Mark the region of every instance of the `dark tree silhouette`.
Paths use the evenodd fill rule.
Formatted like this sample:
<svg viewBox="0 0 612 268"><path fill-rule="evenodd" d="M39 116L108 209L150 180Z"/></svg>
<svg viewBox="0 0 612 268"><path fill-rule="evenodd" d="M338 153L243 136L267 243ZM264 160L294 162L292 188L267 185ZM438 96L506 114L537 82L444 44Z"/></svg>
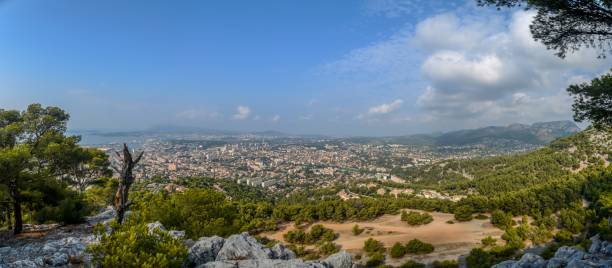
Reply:
<svg viewBox="0 0 612 268"><path fill-rule="evenodd" d="M579 122L586 120L590 120L596 128L600 128L612 126L612 72L592 80L592 82L575 85L569 86L567 90L574 98L574 103L572 106L574 113L574 119Z"/></svg>
<svg viewBox="0 0 612 268"><path fill-rule="evenodd" d="M605 57L608 53L612 53L612 0L490 0L477 0L479 5L497 6L498 8L523 6L528 9L534 9L538 12L530 27L531 32L535 40L543 43L548 49L555 50L557 56L564 58L567 53L571 53L583 47L597 48L600 52L599 57Z"/></svg>
<svg viewBox="0 0 612 268"><path fill-rule="evenodd" d="M116 152L117 157L122 160L121 170L117 170L119 173L119 186L116 194L114 199L114 203L117 214L116 218L117 222L121 224L123 222L125 213L131 204L128 198L129 190L134 181L133 169L136 165L141 159L144 152L141 152L134 160L126 144L124 144L122 154L123 152L123 156L118 152Z"/></svg>

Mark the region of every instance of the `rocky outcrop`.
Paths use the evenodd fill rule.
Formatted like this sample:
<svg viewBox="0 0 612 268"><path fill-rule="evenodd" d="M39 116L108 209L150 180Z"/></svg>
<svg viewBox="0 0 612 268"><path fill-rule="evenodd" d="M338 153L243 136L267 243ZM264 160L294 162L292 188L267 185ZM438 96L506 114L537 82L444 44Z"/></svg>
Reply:
<svg viewBox="0 0 612 268"><path fill-rule="evenodd" d="M233 260L239 260L262 259L270 259L275 256L272 251L262 245L254 238L247 233L241 233L243 234L234 235L230 236L225 242L223 246L216 257L216 261Z"/></svg>
<svg viewBox="0 0 612 268"><path fill-rule="evenodd" d="M597 268L612 267L612 244L606 241L602 241L598 235L591 238L591 245L587 253L580 248L564 246L559 248L552 259L546 260L539 256L531 253L525 253L519 261L511 260L505 261L493 266L492 268L571 268L581 268L592 267Z"/></svg>
<svg viewBox="0 0 612 268"><path fill-rule="evenodd" d="M86 220L88 224L94 225L100 223L107 223L109 222L116 217L116 212L113 207L109 206L98 214L94 216L87 217Z"/></svg>
<svg viewBox="0 0 612 268"><path fill-rule="evenodd" d="M589 254L596 254L607 256L612 256L612 243L611 243L607 241L603 241L601 240L599 235L597 235L591 238L591 245L589 248Z"/></svg>
<svg viewBox="0 0 612 268"><path fill-rule="evenodd" d="M166 232L173 237L180 240L189 248L184 267L213 268L287 267L292 268L353 268L352 256L344 251L335 254L322 261L305 261L296 258L296 254L280 243L271 248L264 246L247 233L232 235L226 239L217 236L201 238L195 242L189 239L184 239L185 232L172 230L168 231L160 222L147 223L147 228L150 233ZM87 245L98 241L92 233L93 224L103 224L110 228L109 224L116 214L110 208L93 217L88 217L86 224L61 227L55 226L46 226L50 228L45 236L40 238L17 239L7 244L9 246L0 246L0 268L58 267L91 267L91 255L85 252ZM40 226L32 226L41 230L46 231Z"/></svg>
<svg viewBox="0 0 612 268"><path fill-rule="evenodd" d="M340 252L330 256L323 261L325 263L329 266L332 267L337 268L352 267L353 263L352 261L352 257L349 253L345 251Z"/></svg>
<svg viewBox="0 0 612 268"><path fill-rule="evenodd" d="M273 247L271 249L276 259L288 260L296 258L296 254L291 250L287 248L282 244L278 243Z"/></svg>
<svg viewBox="0 0 612 268"><path fill-rule="evenodd" d="M328 267L321 263L311 262L305 262L301 260L297 259L291 260L267 259L254 259L250 260L234 261L235 262L227 261L218 261L207 263L196 268L260 268L264 267L269 268L326 268Z"/></svg>
<svg viewBox="0 0 612 268"><path fill-rule="evenodd" d="M183 231L172 230L168 231L163 225L163 224L158 221L155 222L147 224L148 232L150 234L152 234L157 230L165 232L175 239L177 239L182 240L185 236L185 232Z"/></svg>
<svg viewBox="0 0 612 268"><path fill-rule="evenodd" d="M96 224L102 224L107 227L107 232L110 232L110 223L114 218L116 214L111 206L100 211L97 215L86 218L86 223L78 225L61 226L57 225L27 225L25 231L44 234L44 236L36 238L29 238L27 237L8 241L5 247L0 246L0 268L35 267L91 267L91 255L85 251L88 244L95 243L97 239L92 233L92 227Z"/></svg>
<svg viewBox="0 0 612 268"><path fill-rule="evenodd" d="M82 236L73 233L74 236L69 236L57 239L49 239L38 241L27 241L13 246L0 248L0 268L27 267L64 267L72 265L81 264L88 266L91 256L85 252L86 245L96 240L92 235Z"/></svg>
<svg viewBox="0 0 612 268"><path fill-rule="evenodd" d="M215 260L225 241L222 237L214 236L212 237L203 237L198 240L188 251L188 263L190 267L198 266L206 263L215 261Z"/></svg>
<svg viewBox="0 0 612 268"><path fill-rule="evenodd" d="M351 255L344 251L335 254L322 261L304 261L296 258L295 253L281 244L277 244L271 249L267 248L247 233L233 235L226 239L218 237L205 237L201 238L189 249L188 256L188 266L200 268L243 268L266 267L313 268L352 268L353 264Z"/></svg>

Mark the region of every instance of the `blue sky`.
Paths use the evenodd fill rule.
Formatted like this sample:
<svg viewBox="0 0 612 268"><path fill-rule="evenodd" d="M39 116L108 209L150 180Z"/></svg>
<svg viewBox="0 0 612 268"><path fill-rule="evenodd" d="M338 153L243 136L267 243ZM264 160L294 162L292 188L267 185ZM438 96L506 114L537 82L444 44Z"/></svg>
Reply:
<svg viewBox="0 0 612 268"><path fill-rule="evenodd" d="M593 51L584 50L561 61L532 40L527 30L532 14L521 10L499 11L474 6L472 1L425 1L403 0L337 1L58 1L9 0L0 2L0 108L21 109L33 102L64 107L71 115L71 129L139 129L163 125L174 125L235 130L276 130L294 133L345 135L394 135L533 121L571 119L570 100L563 91L568 84L587 80L606 71L611 61L595 59Z"/></svg>

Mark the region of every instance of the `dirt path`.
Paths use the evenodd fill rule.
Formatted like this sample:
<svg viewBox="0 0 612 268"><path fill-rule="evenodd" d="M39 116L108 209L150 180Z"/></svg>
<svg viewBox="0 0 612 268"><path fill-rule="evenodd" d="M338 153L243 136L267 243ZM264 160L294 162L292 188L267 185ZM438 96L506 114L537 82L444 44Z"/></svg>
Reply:
<svg viewBox="0 0 612 268"><path fill-rule="evenodd" d="M469 222L457 222L451 225L445 222L454 219L453 214L439 213L430 213L435 221L423 226L413 227L400 220L400 215L385 215L372 221L339 223L327 222L318 222L328 228L332 229L340 235L334 242L351 253L360 253L365 241L371 237L384 243L386 247L391 247L395 242L405 243L415 238L434 245L436 249L433 253L420 256L411 256L398 260L387 258L387 263L394 265L400 264L408 258L424 262L430 262L434 260L451 259L456 259L461 255L466 254L474 247L478 246L481 239L489 235L498 239L503 232L490 224L488 220L473 220ZM279 231L262 235L276 240L283 241L283 235L296 227L292 225L286 225ZM352 235L352 229L355 224L367 230L358 236Z"/></svg>

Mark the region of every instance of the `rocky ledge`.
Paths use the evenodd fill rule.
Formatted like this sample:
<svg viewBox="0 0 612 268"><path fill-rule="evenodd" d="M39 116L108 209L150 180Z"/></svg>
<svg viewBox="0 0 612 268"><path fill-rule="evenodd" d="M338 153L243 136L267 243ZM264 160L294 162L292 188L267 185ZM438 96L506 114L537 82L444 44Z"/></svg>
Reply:
<svg viewBox="0 0 612 268"><path fill-rule="evenodd" d="M276 244L273 248L268 248L259 243L255 238L246 233L229 236L226 240L218 236L208 237L202 237L192 245L188 252L187 266L201 268L240 268L263 267L279 267L302 268L312 267L317 268L349 268L353 267L352 256L345 251L334 254L321 261L305 261L296 258L296 254L281 244Z"/></svg>
<svg viewBox="0 0 612 268"><path fill-rule="evenodd" d="M597 268L612 267L612 244L606 241L602 241L598 235L590 238L591 242L588 252L586 252L576 247L570 247L564 246L559 248L552 259L546 260L539 256L531 253L524 254L520 260L508 260L493 266L492 268L559 268L563 267L570 268L584 268L589 267Z"/></svg>
<svg viewBox="0 0 612 268"><path fill-rule="evenodd" d="M209 237L203 237L196 241L184 239L185 232L172 230L167 231L161 223L155 222L147 225L150 231L157 229L167 232L176 239L180 239L189 246L187 259L184 266L188 268L218 268L279 267L300 268L304 267L327 268L353 268L352 256L344 251L334 254L322 261L306 261L296 258L296 254L280 243L271 248L264 246L247 233L236 234L225 239L217 236ZM91 267L91 257L85 250L88 244L97 242L96 237L92 235L92 226L98 223L107 224L115 215L113 210L109 208L97 216L89 217L86 224L60 227L56 226L47 226L50 228L41 228L42 226L30 226L45 234L40 237L22 238L0 243L0 268L61 267Z"/></svg>
<svg viewBox="0 0 612 268"><path fill-rule="evenodd" d="M91 267L91 255L87 254L85 250L87 245L97 241L96 237L92 234L92 229L95 224L100 223L107 225L115 216L115 211L110 206L97 215L88 218L85 224L63 226L55 225L24 225L26 233L32 237L25 236L15 239L10 239L0 242L0 268L61 267Z"/></svg>

